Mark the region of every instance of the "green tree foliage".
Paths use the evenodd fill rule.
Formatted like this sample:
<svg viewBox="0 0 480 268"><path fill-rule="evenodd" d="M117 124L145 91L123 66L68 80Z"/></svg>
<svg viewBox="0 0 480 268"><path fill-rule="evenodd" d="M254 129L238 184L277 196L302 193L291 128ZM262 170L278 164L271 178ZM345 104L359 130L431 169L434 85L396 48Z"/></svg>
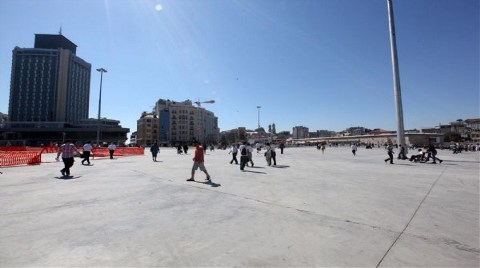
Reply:
<svg viewBox="0 0 480 268"><path fill-rule="evenodd" d="M457 133L451 132L447 132L449 133L445 133L444 137L444 141L447 142L461 142L462 140L461 135Z"/></svg>

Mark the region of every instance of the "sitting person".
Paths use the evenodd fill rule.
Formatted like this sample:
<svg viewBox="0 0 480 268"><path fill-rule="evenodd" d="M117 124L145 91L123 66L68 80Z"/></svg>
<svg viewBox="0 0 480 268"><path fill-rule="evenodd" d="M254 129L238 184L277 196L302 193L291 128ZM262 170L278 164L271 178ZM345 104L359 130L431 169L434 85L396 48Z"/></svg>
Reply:
<svg viewBox="0 0 480 268"><path fill-rule="evenodd" d="M424 151L423 153L422 149L418 149L418 153L414 155L413 153L409 160L409 161L418 162L422 161L422 160L424 157Z"/></svg>

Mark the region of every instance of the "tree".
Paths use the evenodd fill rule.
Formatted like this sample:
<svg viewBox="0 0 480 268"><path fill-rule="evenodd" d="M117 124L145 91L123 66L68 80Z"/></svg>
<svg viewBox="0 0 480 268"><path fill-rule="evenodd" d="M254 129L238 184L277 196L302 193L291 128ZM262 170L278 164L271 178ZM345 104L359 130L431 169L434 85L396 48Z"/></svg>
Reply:
<svg viewBox="0 0 480 268"><path fill-rule="evenodd" d="M461 135L459 133L451 132L447 132L449 133L445 133L444 137L444 141L447 142L461 142L462 140Z"/></svg>
<svg viewBox="0 0 480 268"><path fill-rule="evenodd" d="M221 136L220 143L222 147L226 147L228 146L228 142L225 134L222 134Z"/></svg>

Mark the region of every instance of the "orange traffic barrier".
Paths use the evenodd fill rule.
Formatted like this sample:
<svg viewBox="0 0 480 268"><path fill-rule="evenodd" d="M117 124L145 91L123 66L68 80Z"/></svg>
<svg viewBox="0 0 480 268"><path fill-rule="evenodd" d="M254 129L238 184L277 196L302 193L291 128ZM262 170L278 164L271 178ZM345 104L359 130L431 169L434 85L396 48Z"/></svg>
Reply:
<svg viewBox="0 0 480 268"><path fill-rule="evenodd" d="M40 164L41 162L41 152L23 151L0 151L0 166L10 166L25 165L29 165Z"/></svg>
<svg viewBox="0 0 480 268"><path fill-rule="evenodd" d="M132 147L117 147L115 151L114 152L114 156L120 156L139 155L144 155L144 148ZM105 157L109 156L109 152L108 148L107 148L101 147L103 148L95 148L93 149L93 153L94 157Z"/></svg>

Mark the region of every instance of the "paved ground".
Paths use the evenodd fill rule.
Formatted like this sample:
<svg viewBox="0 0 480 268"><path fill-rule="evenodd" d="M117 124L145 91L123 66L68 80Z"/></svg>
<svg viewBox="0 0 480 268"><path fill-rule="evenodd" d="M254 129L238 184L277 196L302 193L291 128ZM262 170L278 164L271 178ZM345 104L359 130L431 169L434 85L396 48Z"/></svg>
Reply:
<svg viewBox="0 0 480 268"><path fill-rule="evenodd" d="M54 161L54 154L43 155L43 163L38 166L3 168L0 177L0 266L208 266L279 266L394 267L398 266L435 267L478 267L480 260L479 229L479 153L452 154L448 151L439 151L439 157L445 160L442 164L420 164L397 160L394 165L384 163L385 151L360 149L355 158L348 148L327 148L324 154L314 148L288 148L283 155L278 154L277 167L267 167L262 155L254 155L255 167L241 173L238 165L231 165L226 151L207 152L206 166L212 176L213 184L204 183L204 174L197 173L196 182L185 182L189 176L193 150L187 155L177 155L174 149L162 149L156 163L149 155L93 160L94 166L82 166L78 160L72 170L73 179L60 179L61 164Z"/></svg>

